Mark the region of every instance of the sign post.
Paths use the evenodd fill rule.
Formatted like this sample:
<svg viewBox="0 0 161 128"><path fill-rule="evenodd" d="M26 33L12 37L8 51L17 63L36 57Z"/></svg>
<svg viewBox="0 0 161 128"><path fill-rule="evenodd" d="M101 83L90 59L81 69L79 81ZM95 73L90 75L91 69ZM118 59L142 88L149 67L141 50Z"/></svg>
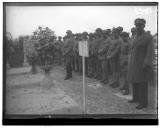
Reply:
<svg viewBox="0 0 161 128"><path fill-rule="evenodd" d="M86 96L85 89L86 91L85 86L85 58L86 57L82 56L83 70L83 100L84 110L84 114L86 114Z"/></svg>
<svg viewBox="0 0 161 128"><path fill-rule="evenodd" d="M88 57L88 42L86 41L80 41L79 44L79 55L82 56L82 60L83 70L83 113L86 114L86 93L85 90L86 92L85 79L85 57Z"/></svg>

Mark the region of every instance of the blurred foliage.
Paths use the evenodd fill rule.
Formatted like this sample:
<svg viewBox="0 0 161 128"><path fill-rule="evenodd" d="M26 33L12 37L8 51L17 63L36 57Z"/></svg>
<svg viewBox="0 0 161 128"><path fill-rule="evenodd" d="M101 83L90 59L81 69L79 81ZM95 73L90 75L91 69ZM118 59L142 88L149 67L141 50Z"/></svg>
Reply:
<svg viewBox="0 0 161 128"><path fill-rule="evenodd" d="M13 41L11 34L6 33L6 43L5 41L6 45L6 58L7 64L8 62L10 66L13 67L18 67L23 65L24 56L23 51L23 38L25 37L21 36L17 39L14 39Z"/></svg>

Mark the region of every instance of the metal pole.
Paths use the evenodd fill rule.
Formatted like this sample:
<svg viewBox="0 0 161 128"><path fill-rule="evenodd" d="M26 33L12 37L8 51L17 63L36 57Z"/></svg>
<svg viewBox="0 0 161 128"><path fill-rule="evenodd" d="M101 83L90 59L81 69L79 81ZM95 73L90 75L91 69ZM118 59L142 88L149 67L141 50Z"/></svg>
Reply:
<svg viewBox="0 0 161 128"><path fill-rule="evenodd" d="M85 93L86 95L85 90L85 57L83 55L82 58L83 62L82 60L83 64L83 108L84 112L83 110L84 114L86 114L86 100L85 96L86 98Z"/></svg>

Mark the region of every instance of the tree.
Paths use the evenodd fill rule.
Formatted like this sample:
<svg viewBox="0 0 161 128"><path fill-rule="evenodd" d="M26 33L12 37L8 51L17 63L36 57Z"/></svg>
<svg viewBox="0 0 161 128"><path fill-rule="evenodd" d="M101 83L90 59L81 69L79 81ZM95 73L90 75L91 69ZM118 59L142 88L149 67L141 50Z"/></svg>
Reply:
<svg viewBox="0 0 161 128"><path fill-rule="evenodd" d="M53 61L53 50L54 52L53 48L54 50L53 42L55 41L56 37L55 32L51 30L51 29L47 27L44 28L40 26L39 25L38 29L33 32L32 39L34 40L38 40L38 42L39 43L35 44L36 50L38 54L37 55L37 60L38 58L37 62L38 62L37 64L41 67L46 69L44 70L48 72L49 70L48 66L49 67L50 67Z"/></svg>

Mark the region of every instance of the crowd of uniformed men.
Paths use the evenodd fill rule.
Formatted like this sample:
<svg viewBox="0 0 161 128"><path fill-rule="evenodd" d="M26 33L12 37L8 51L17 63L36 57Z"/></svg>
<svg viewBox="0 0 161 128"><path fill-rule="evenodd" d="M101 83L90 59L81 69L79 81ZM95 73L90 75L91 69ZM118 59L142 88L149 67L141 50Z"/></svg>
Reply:
<svg viewBox="0 0 161 128"><path fill-rule="evenodd" d="M79 54L78 41L88 41L89 56L85 58L85 73L87 77L95 78L104 84L108 84L110 86L114 88L119 87L119 79L121 75L124 80L124 84L121 88L123 95L129 94L129 84L132 84L133 95L133 99L128 103L133 103L137 102L140 104L135 108L140 109L147 107L148 99L148 83L153 73L153 50L152 35L148 32L144 30L146 22L144 19L137 18L134 22L135 27L131 28L131 37L129 37L129 33L124 31L122 27L118 27L111 29L102 30L101 28L97 28L94 33L88 33L86 32L73 34L71 30L66 31L66 35L62 38L60 35L55 43L57 47L54 54L55 58L54 62L56 62L60 65L65 65L66 69L66 75L65 80L72 78L72 71L82 74L82 58Z"/></svg>

